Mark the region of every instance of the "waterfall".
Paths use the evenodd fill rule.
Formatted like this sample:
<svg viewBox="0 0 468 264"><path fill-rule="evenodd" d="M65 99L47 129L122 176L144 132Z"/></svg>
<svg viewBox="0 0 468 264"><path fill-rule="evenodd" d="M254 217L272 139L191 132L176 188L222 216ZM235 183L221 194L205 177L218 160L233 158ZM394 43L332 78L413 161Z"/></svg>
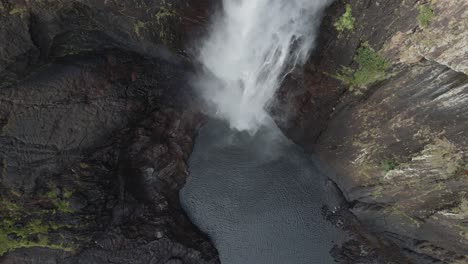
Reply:
<svg viewBox="0 0 468 264"><path fill-rule="evenodd" d="M196 84L214 116L228 121L231 127L241 131L245 130L254 133L268 118L268 107L285 76L296 66L305 63L314 45L323 10L332 0L223 0L222 10L215 16L208 36L203 41L198 56L198 60L204 67L204 74L198 76Z"/></svg>

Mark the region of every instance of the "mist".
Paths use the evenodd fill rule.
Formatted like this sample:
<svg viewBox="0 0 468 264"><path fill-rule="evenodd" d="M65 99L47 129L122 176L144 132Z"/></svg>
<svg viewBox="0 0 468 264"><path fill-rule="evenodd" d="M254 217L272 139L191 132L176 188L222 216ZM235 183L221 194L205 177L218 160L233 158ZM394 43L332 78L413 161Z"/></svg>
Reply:
<svg viewBox="0 0 468 264"><path fill-rule="evenodd" d="M318 28L324 9L332 0L223 0L222 8L214 18L208 35L202 42L197 58L204 68L204 73L197 76L196 85L209 108L209 113L213 116L227 121L232 129L254 133L267 122L269 105L285 77L297 66L304 64L314 46Z"/></svg>

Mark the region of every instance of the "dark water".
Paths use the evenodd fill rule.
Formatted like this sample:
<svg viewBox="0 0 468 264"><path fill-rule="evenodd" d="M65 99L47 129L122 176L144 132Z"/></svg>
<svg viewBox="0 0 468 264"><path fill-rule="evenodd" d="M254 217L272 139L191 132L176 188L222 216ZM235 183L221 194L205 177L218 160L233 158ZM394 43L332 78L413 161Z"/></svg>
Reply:
<svg viewBox="0 0 468 264"><path fill-rule="evenodd" d="M321 213L322 206L326 204L332 207L338 203L333 185L319 171L316 166L301 149L293 144L282 135L277 128L264 129L253 136L246 133L235 133L220 122L212 121L200 131L190 162L191 175L180 196L183 206L195 224L210 236L218 250L223 264L317 264L335 263L329 253L335 242L341 241L345 234L325 220Z"/></svg>

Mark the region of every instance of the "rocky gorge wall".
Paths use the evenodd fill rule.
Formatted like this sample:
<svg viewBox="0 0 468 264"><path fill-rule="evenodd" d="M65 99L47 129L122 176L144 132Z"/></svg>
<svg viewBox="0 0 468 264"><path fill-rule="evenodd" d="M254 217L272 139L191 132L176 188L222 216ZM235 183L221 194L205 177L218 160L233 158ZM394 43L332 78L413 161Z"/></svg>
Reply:
<svg viewBox="0 0 468 264"><path fill-rule="evenodd" d="M368 227L382 238L398 245L406 255L416 263L466 263L468 248L467 204L468 176L467 157L468 105L468 3L462 0L456 1L364 1L337 1L328 10L323 22L319 44L308 64L301 70L290 76L278 93L276 103L272 111L285 132L294 140L323 159L335 175L334 179L350 203L352 212Z"/></svg>
<svg viewBox="0 0 468 264"><path fill-rule="evenodd" d="M178 193L188 175L186 162L191 151L195 134L202 121L198 103L188 83L189 76L194 71L184 51L184 41L197 32L208 9L199 1L197 5L181 1L2 1L0 6L0 263L218 263L217 253L207 238L192 225L179 205Z"/></svg>

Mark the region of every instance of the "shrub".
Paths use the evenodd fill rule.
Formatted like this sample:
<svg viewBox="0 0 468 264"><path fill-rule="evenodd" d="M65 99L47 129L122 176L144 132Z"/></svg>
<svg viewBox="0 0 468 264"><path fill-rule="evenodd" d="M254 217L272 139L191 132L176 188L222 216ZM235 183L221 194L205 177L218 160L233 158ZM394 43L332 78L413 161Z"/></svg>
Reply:
<svg viewBox="0 0 468 264"><path fill-rule="evenodd" d="M340 80L350 87L348 88L352 90L356 88L364 88L373 83L377 81L382 80L386 78L386 71L389 66L388 62L383 58L365 42L357 51L354 60L358 65L356 71L349 67L342 66L338 73L334 77Z"/></svg>
<svg viewBox="0 0 468 264"><path fill-rule="evenodd" d="M342 32L346 30L353 31L354 29L355 18L352 16L352 12L351 5L347 3L345 12L334 24L334 25L337 31Z"/></svg>
<svg viewBox="0 0 468 264"><path fill-rule="evenodd" d="M420 26L424 28L428 26L430 22L433 18L434 16L434 12L430 4L426 4L419 7L419 14L417 18Z"/></svg>

